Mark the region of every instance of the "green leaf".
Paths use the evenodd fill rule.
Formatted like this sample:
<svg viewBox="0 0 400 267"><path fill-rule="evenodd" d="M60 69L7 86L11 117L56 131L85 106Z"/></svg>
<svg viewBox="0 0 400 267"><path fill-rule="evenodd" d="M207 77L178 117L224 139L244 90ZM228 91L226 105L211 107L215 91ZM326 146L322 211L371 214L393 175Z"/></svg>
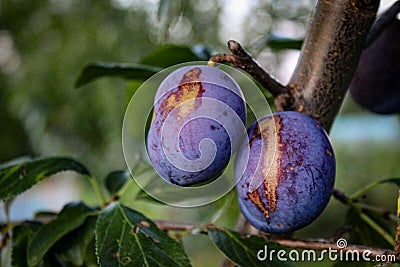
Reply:
<svg viewBox="0 0 400 267"><path fill-rule="evenodd" d="M382 181L381 179L380 184L383 184L388 183L393 184L399 187L400 187L400 178L388 178L383 180Z"/></svg>
<svg viewBox="0 0 400 267"><path fill-rule="evenodd" d="M42 180L52 175L62 171L70 170L85 175L89 175L89 171L82 165L73 159L57 157L47 158L35 160L27 160L9 165L4 165L0 170L0 199L8 199L23 192Z"/></svg>
<svg viewBox="0 0 400 267"><path fill-rule="evenodd" d="M43 224L36 222L26 222L21 225L16 226L13 230L13 240L12 257L11 266L16 267L28 267L27 256L27 252L28 244L35 234L40 228ZM61 267L65 266L56 255L52 251L48 251L40 260L35 267Z"/></svg>
<svg viewBox="0 0 400 267"><path fill-rule="evenodd" d="M125 184L131 177L131 176L128 170L117 170L119 171L114 171L108 174L105 180L105 184L108 191L112 194L114 194L118 192Z"/></svg>
<svg viewBox="0 0 400 267"><path fill-rule="evenodd" d="M13 240L12 253L12 261L11 263L13 267L28 267L27 260L27 247L29 242L32 238L37 230L41 227L41 224L36 222L27 222L13 228L13 235L12 242Z"/></svg>
<svg viewBox="0 0 400 267"><path fill-rule="evenodd" d="M30 157L26 157L25 156L21 157L15 158L11 160L0 164L0 170L3 169L16 165L20 164L25 163L32 160Z"/></svg>
<svg viewBox="0 0 400 267"><path fill-rule="evenodd" d="M152 221L135 211L118 203L113 203L100 214L97 224L96 233L96 252L101 266L133 266L137 267L142 266L191 266L187 256L178 242L171 238L157 227Z"/></svg>
<svg viewBox="0 0 400 267"><path fill-rule="evenodd" d="M88 216L93 213L93 209L92 209L81 203L70 203L65 206L56 219L47 224L41 226L39 230L35 234L32 238L28 246L27 253L28 265L33 266L37 265L49 249L59 240L65 235L83 224Z"/></svg>
<svg viewBox="0 0 400 267"><path fill-rule="evenodd" d="M247 267L256 266L291 266L287 263L278 261L274 256L270 262L270 258L267 255L265 261L258 259L257 255L261 249L260 255L261 259L265 255L264 251L279 250L284 250L284 248L279 246L260 237L255 236L247 237L243 237L238 233L226 229L216 228L209 228L209 235L218 249L231 261L239 266Z"/></svg>
<svg viewBox="0 0 400 267"><path fill-rule="evenodd" d="M275 35L271 35L269 39L268 38L267 46L274 50L278 50L291 49L300 50L302 45L303 41L302 39L295 39L283 37Z"/></svg>
<svg viewBox="0 0 400 267"><path fill-rule="evenodd" d="M89 83L98 78L108 76L119 77L127 79L135 79L144 80L150 77L162 69L154 67L140 64L113 63L99 62L97 63L93 63L86 66L81 73L75 83L75 87L77 88Z"/></svg>
<svg viewBox="0 0 400 267"><path fill-rule="evenodd" d="M254 48L258 50L261 50L267 47L277 51L282 50L291 49L300 50L302 45L303 41L302 39L295 39L284 37L274 34L268 34L255 42Z"/></svg>
<svg viewBox="0 0 400 267"><path fill-rule="evenodd" d="M166 44L168 45L163 45L156 48L156 49L141 60L140 59L140 63L143 64L164 68L181 63L192 61L198 61L203 59L199 57L192 51L192 49L186 46L181 46L170 44Z"/></svg>
<svg viewBox="0 0 400 267"><path fill-rule="evenodd" d="M203 59L198 56L188 47L169 44L160 46L141 60L139 64L96 62L98 63L92 63L85 66L75 83L75 87L77 88L87 84L101 77L120 77L126 79L144 81L164 68L177 64L192 61L198 61Z"/></svg>
<svg viewBox="0 0 400 267"><path fill-rule="evenodd" d="M96 249L95 242L95 238L94 238L89 245L87 249L87 250L84 261L85 265L83 265L89 267L92 266L98 266L96 252L95 254Z"/></svg>
<svg viewBox="0 0 400 267"><path fill-rule="evenodd" d="M90 244L94 239L94 235L96 226L97 216L92 216L87 218L83 225L76 229L72 231L57 242L56 246L56 250L61 257L65 260L72 263L77 266L81 266L84 262Z"/></svg>
<svg viewBox="0 0 400 267"><path fill-rule="evenodd" d="M40 210L34 214L34 219L37 219L42 217L46 218L57 217L58 213L53 211L45 211L47 210L40 211Z"/></svg>

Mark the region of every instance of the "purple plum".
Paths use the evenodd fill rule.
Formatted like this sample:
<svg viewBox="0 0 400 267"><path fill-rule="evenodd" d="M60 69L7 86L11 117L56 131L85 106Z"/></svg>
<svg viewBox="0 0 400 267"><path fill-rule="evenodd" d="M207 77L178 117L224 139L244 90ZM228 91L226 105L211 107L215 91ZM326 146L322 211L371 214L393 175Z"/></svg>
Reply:
<svg viewBox="0 0 400 267"><path fill-rule="evenodd" d="M288 233L304 227L311 223L326 207L332 194L335 177L335 159L333 150L327 134L320 124L312 118L304 114L291 111L285 111L266 116L251 125L248 130L248 140L242 145L235 162L235 177L237 181L238 198L240 209L249 222L259 230L270 233Z"/></svg>
<svg viewBox="0 0 400 267"><path fill-rule="evenodd" d="M221 70L213 67L199 65L197 66L188 66L180 68L171 73L160 85L155 96L153 119L147 137L147 148L149 157L154 168L162 178L171 183L182 186L188 186L210 181L221 173L228 163L232 155L241 142L240 138L245 136L246 107L243 95L238 85L228 74Z"/></svg>
<svg viewBox="0 0 400 267"><path fill-rule="evenodd" d="M350 86L350 93L355 102L370 111L382 114L390 114L400 112L400 28L400 22L397 18L393 18L393 20L382 33L378 36L376 40L363 51L356 71Z"/></svg>

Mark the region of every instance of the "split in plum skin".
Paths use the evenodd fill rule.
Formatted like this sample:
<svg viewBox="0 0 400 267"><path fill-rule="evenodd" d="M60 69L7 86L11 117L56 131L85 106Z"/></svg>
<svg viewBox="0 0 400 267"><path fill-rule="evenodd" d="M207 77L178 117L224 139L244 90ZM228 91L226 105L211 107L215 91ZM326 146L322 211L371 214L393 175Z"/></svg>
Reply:
<svg viewBox="0 0 400 267"><path fill-rule="evenodd" d="M239 142L237 138L246 120L246 107L243 94L235 81L225 72L217 68L199 65L197 66L188 66L180 68L171 73L160 85L155 95L153 120L147 136L147 148L149 157L154 168L163 179L173 184L183 186L190 186L210 181L220 174L227 165ZM229 126L231 133L225 126ZM215 154L209 152L214 149ZM197 163L200 167L196 169Z"/></svg>
<svg viewBox="0 0 400 267"><path fill-rule="evenodd" d="M298 112L287 111L273 114L262 118L250 126L248 132L248 141L245 145L249 146L250 152L249 157L245 156L244 149L240 149L235 164L235 177L238 181L237 185L239 205L242 212L249 222L259 230L270 233L287 233L305 227L317 218L327 205L333 191L336 167L333 149L327 134L317 121L306 115ZM241 166L246 166L244 172L240 170Z"/></svg>

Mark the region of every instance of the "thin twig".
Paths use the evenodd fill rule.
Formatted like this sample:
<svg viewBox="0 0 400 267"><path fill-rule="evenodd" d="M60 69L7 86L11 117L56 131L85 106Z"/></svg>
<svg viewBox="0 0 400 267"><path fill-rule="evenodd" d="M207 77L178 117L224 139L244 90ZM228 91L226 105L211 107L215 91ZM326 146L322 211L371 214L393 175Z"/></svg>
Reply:
<svg viewBox="0 0 400 267"><path fill-rule="evenodd" d="M0 252L2 251L4 247L6 247L8 241L10 237L7 227L4 227L1 232L3 233L1 233L0 248Z"/></svg>
<svg viewBox="0 0 400 267"><path fill-rule="evenodd" d="M106 206L107 202L106 203L106 198L105 198L95 177L93 176L88 176L88 178L89 182L96 194L101 204L101 205Z"/></svg>
<svg viewBox="0 0 400 267"><path fill-rule="evenodd" d="M357 201L355 201L351 198L347 196L341 191L335 188L332 195L338 200L344 204L349 205L353 205L351 204L357 203L357 205L363 212L370 211L376 213L380 215L384 218L388 220L396 220L397 222L397 216L392 212L388 210L373 206L362 203L359 203L357 199Z"/></svg>
<svg viewBox="0 0 400 267"><path fill-rule="evenodd" d="M342 237L345 233L349 232L354 229L354 227L350 225L345 225L336 230L335 232L329 239L329 241L333 242L337 240Z"/></svg>
<svg viewBox="0 0 400 267"><path fill-rule="evenodd" d="M397 204L397 213L398 221L395 236L395 244L394 253L398 258L400 255L400 191L399 189Z"/></svg>
<svg viewBox="0 0 400 267"><path fill-rule="evenodd" d="M199 229L199 233L206 234L207 234L207 232L206 228L212 225L213 224L207 224L199 225L191 223L186 223L170 221L158 220L153 220L153 221L157 226L159 228L165 231L191 231L194 229Z"/></svg>
<svg viewBox="0 0 400 267"><path fill-rule="evenodd" d="M387 26L395 20L397 15L400 11L400 1L396 1L391 7L379 16L379 17L374 23L369 32L366 40L365 47L367 47L373 43L387 27Z"/></svg>
<svg viewBox="0 0 400 267"><path fill-rule="evenodd" d="M395 255L395 252L392 250L369 247L357 245L349 245L343 248L339 249L336 242L332 242L328 240L322 239L315 240L311 240L284 238L276 237L272 236L265 240L268 242L273 242L279 245L290 248L300 249L323 250L336 249L334 250L350 251L357 252L361 255L365 254L366 255L371 258L376 258L377 256L388 255ZM161 220L155 222L159 228L164 230L185 231L189 231L197 227L197 225L188 223L175 222L167 221L159 221ZM210 224L205 224L200 233L207 234L207 228L214 226ZM396 256L395 262L400 262L400 258Z"/></svg>
<svg viewBox="0 0 400 267"><path fill-rule="evenodd" d="M359 206L360 206L362 211L370 211L374 213L378 214L384 218L384 219L392 221L397 222L397 215L394 213L385 209L378 207L369 205L362 203L360 203Z"/></svg>
<svg viewBox="0 0 400 267"><path fill-rule="evenodd" d="M355 245L349 245L343 248L339 249L336 242L330 242L326 240L307 240L285 239L281 239L277 240L272 240L278 244L289 248L304 249L323 250L327 250L332 249L345 251L357 251L361 255L364 253L368 253L368 257L375 258L384 255L394 255L394 251L392 250L375 248L363 246ZM397 256L395 262L400 262L400 260Z"/></svg>
<svg viewBox="0 0 400 267"><path fill-rule="evenodd" d="M337 189L334 189L332 195L338 200L344 204L349 204L351 200L348 196L345 195L345 193Z"/></svg>
<svg viewBox="0 0 400 267"><path fill-rule="evenodd" d="M210 58L210 64L217 63L229 63L236 67L241 69L245 71L253 77L257 81L275 97L280 95L289 93L289 89L277 81L261 67L255 59L246 51L243 48L237 41L231 40L228 43L228 47L232 54L217 54Z"/></svg>

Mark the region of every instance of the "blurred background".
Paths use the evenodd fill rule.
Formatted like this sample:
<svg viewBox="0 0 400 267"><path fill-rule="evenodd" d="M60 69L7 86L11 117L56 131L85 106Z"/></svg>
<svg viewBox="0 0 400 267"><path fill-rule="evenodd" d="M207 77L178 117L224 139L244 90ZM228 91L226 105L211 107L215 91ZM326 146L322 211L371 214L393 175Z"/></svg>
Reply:
<svg viewBox="0 0 400 267"><path fill-rule="evenodd" d="M206 45L212 53L227 52L226 43L229 39L237 40L252 53L264 68L284 83L288 81L295 66L299 51L294 49L277 50L265 45L271 34L300 41L305 35L306 23L315 1L309 0L290 1L211 0L168 1L148 0L104 0L100 1L58 0L0 0L0 163L22 156L41 157L55 155L69 156L81 162L101 181L110 171L126 168L121 145L121 131L124 112L131 95L130 88L138 85L119 78L102 78L78 89L74 88L74 83L85 65L97 61L128 63L138 62L161 45L172 44L197 48ZM400 177L400 116L375 115L361 109L348 96L331 132L331 136L337 159L337 174L336 187L350 194L368 183L384 178ZM92 204L94 199L87 182L71 173L59 174L20 196L11 208L11 219L20 220L31 218L37 210L59 210L67 201L82 199ZM296 233L296 237L330 237L343 222L347 208L333 199L327 209L312 225ZM219 203L189 211L169 208L143 201L132 202L131 206L152 218L170 218L190 221L193 216L198 220L210 220L212 207L224 205ZM219 266L220 256L208 238L188 235L182 240L194 266ZM396 211L397 190L394 186L384 185L368 194L366 201ZM238 211L233 198L233 207L220 223L230 227L234 226ZM389 6L393 1L382 1L380 11ZM170 5L159 13L159 5L166 2ZM4 213L0 210L0 221L4 220Z"/></svg>

